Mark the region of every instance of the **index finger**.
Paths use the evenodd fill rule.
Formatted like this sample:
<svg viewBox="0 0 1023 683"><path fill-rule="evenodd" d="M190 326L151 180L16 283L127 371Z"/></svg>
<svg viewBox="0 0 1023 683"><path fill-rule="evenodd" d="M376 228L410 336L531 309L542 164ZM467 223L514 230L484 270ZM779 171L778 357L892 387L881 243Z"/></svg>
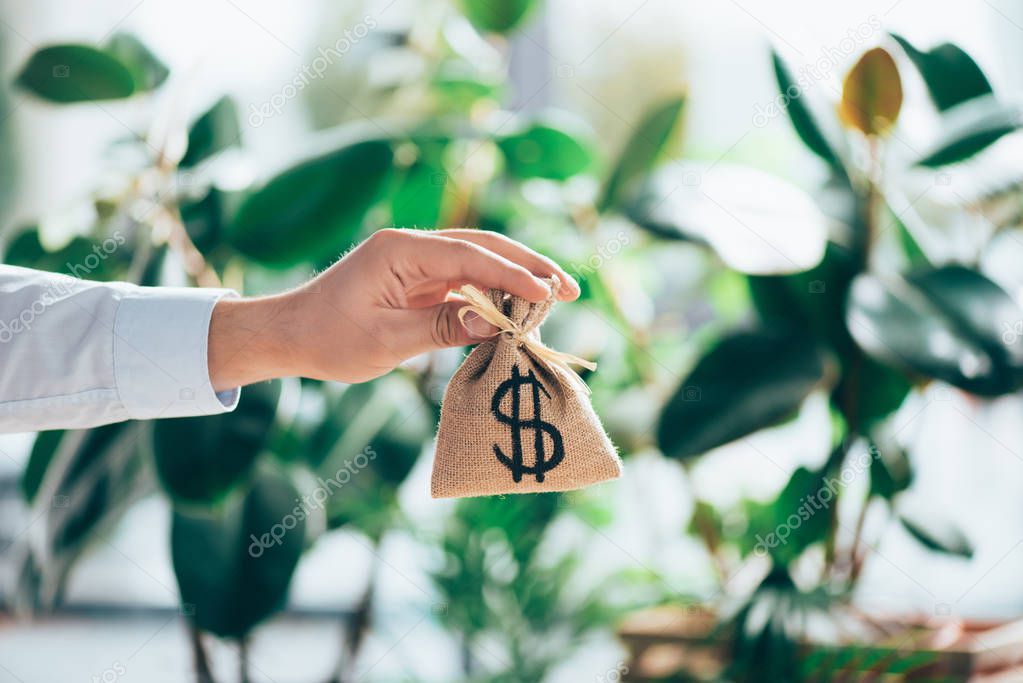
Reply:
<svg viewBox="0 0 1023 683"><path fill-rule="evenodd" d="M459 285L470 284L489 289L498 289L534 302L544 301L550 294L550 287L526 268L480 245L464 240L444 236L438 233L423 232L416 235L415 239L405 242L406 248L403 256L411 267L409 271L414 279L421 281L440 281Z"/></svg>
<svg viewBox="0 0 1023 683"><path fill-rule="evenodd" d="M535 275L556 277L561 283L558 293L558 299L565 301L575 300L580 294L579 285L553 260L506 236L490 231L474 229L447 229L434 232L436 234L463 240L479 245L526 268Z"/></svg>

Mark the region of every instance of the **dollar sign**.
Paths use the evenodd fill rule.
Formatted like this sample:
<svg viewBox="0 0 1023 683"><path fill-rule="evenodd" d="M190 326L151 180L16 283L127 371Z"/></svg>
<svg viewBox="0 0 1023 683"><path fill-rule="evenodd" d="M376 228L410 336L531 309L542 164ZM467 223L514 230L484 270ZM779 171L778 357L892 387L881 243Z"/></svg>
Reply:
<svg viewBox="0 0 1023 683"><path fill-rule="evenodd" d="M498 461L510 469L515 483L521 482L524 473L535 475L537 483L542 483L546 472L557 466L563 458L564 453L562 436L556 426L541 419L541 407L540 396L541 392L550 399L550 395L531 369L524 375L520 374L518 366L513 365L511 378L500 384L495 391L492 401L492 410L497 420L511 427L512 453L510 457L504 454L497 444L492 445ZM535 458L532 467L523 462L522 429L532 429L534 433L534 444ZM520 413L522 400L518 389L523 386L531 388L533 415L532 419L522 419ZM511 391L511 414L506 414L501 411L502 399ZM549 459L546 452L544 434L549 435L553 450Z"/></svg>

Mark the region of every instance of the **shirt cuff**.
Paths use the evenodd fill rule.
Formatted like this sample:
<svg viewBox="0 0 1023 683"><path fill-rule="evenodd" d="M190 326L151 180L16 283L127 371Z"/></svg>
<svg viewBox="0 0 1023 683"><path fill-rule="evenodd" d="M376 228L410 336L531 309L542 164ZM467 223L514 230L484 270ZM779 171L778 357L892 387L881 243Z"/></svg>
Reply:
<svg viewBox="0 0 1023 683"><path fill-rule="evenodd" d="M113 361L115 381L120 400L129 416L134 419L150 419L219 414L233 410L239 400L240 388L217 393L210 382L207 353L210 321L214 306L222 297L236 297L237 293L230 290L194 288L134 288L123 296L119 304L114 323Z"/></svg>

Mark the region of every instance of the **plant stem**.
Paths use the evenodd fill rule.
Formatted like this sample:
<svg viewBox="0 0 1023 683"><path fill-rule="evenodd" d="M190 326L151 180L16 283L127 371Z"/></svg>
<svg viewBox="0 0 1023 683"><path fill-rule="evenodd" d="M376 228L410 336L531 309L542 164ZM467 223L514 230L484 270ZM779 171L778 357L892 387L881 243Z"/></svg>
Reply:
<svg viewBox="0 0 1023 683"><path fill-rule="evenodd" d="M238 663L239 665L239 683L250 683L249 666L249 656L248 639L244 636L238 639L239 657Z"/></svg>
<svg viewBox="0 0 1023 683"><path fill-rule="evenodd" d="M858 580L863 564L863 554L861 550L863 532L865 524L865 520L870 501L869 493L861 508L858 516L853 540L851 545L849 561L850 565L849 574L849 582L850 586L855 585Z"/></svg>
<svg viewBox="0 0 1023 683"><path fill-rule="evenodd" d="M197 683L215 683L210 670L207 654L201 638L201 634L193 619L187 619L187 626L189 634L189 639L193 654L194 667Z"/></svg>
<svg viewBox="0 0 1023 683"><path fill-rule="evenodd" d="M881 196L879 187L882 171L880 142L872 137L868 140L870 148L870 159L864 191L859 200L861 228L857 242L857 265L860 272L868 270L871 262L871 254L877 230ZM865 356L858 346L853 345L844 372L842 392L837 402L846 424L846 433L840 462L844 461L852 445L862 434L860 407L860 393L862 389L862 370ZM849 582L852 587L859 575L857 564L867 506L869 502L869 494L860 511L847 559L850 569ZM835 567L836 539L838 528L837 508L840 495L836 495L830 509L831 523L826 552L826 575L830 574Z"/></svg>
<svg viewBox="0 0 1023 683"><path fill-rule="evenodd" d="M462 660L462 671L466 678L471 677L475 669L472 651L472 639L468 634L464 634L461 646Z"/></svg>
<svg viewBox="0 0 1023 683"><path fill-rule="evenodd" d="M825 564L823 575L827 579L832 573L835 565L838 524L838 507L842 489L838 488L828 508L829 520L829 530L825 545ZM847 457L852 440L847 433L841 443L832 450L824 469L825 474L832 472L836 468L840 468Z"/></svg>
<svg viewBox="0 0 1023 683"><path fill-rule="evenodd" d="M697 525L697 531L696 535L707 552L710 559L712 567L715 572L719 587L723 590L730 574L729 565L722 552L721 544L716 532L710 525ZM694 509L693 518L695 519L701 499L697 492L690 470L687 466L682 466L682 472L688 486L689 493L694 502Z"/></svg>
<svg viewBox="0 0 1023 683"><path fill-rule="evenodd" d="M177 203L164 207L163 218L168 221L168 243L170 247L179 253L185 273L193 278L200 287L217 288L221 286L220 278L209 264L191 239L186 230Z"/></svg>
<svg viewBox="0 0 1023 683"><path fill-rule="evenodd" d="M379 573L379 542L374 541L371 550L371 565L367 582L355 611L347 620L341 652L334 675L329 683L354 683L357 679L355 672L355 665L358 659L358 655L370 630L374 600Z"/></svg>
<svg viewBox="0 0 1023 683"><path fill-rule="evenodd" d="M874 245L883 197L879 188L882 178L881 150L877 141L872 139L871 152L871 175L867 187L866 210L864 218L864 242L862 246L861 267L864 271L869 268L871 251ZM862 561L860 550L867 511L870 501L868 492L859 513L853 539L849 551L850 573L850 586L855 584L860 572ZM854 346L856 350L854 359L855 367L855 393L859 393L864 353ZM852 402L854 411L846 417L850 420L850 432L858 434L861 430L858 413L859 403L857 399Z"/></svg>

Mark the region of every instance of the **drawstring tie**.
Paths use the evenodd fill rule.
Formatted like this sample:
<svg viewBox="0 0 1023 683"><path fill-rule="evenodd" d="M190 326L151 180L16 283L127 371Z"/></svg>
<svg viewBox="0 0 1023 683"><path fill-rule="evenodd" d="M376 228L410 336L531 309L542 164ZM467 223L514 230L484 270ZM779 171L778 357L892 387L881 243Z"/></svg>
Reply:
<svg viewBox="0 0 1023 683"><path fill-rule="evenodd" d="M491 325L498 328L500 332L519 346L526 348L532 355L553 370L560 369L562 373L554 372L555 375L567 377L576 382L586 394L590 394L590 388L571 366L575 365L593 371L598 367L596 363L565 352L558 351L544 345L538 336L526 331L518 324L502 313L490 299L474 286L466 284L458 291L468 303L458 311L458 318L464 325L464 318L470 312L474 312Z"/></svg>

